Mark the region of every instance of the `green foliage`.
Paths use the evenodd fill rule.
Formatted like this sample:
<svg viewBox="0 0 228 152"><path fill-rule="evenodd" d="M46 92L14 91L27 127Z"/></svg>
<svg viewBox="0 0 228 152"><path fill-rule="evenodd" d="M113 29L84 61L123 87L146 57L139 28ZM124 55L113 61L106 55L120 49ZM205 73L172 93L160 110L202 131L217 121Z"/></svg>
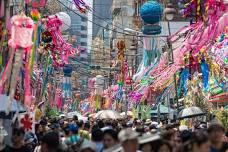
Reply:
<svg viewBox="0 0 228 152"><path fill-rule="evenodd" d="M223 110L219 109L220 110L215 110L213 111L216 117L216 119L217 119L222 122L225 128L228 128L228 110L226 109Z"/></svg>
<svg viewBox="0 0 228 152"><path fill-rule="evenodd" d="M46 117L51 117L51 118L59 116L59 111L57 107L52 107L54 108L50 107L49 103L47 106L46 104L45 113Z"/></svg>

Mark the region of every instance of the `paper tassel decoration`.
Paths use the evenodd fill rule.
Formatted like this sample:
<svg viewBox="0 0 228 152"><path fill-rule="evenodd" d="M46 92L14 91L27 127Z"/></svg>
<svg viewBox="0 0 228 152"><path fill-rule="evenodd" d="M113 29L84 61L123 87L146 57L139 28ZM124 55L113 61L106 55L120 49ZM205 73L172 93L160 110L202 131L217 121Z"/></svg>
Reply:
<svg viewBox="0 0 228 152"><path fill-rule="evenodd" d="M62 100L62 91L59 87L58 89L57 87L55 97L55 101L57 105L58 108L61 109L63 105Z"/></svg>
<svg viewBox="0 0 228 152"><path fill-rule="evenodd" d="M70 98L72 97L71 82L72 67L68 65L64 66L63 70L64 74L63 81L63 97L66 98Z"/></svg>
<svg viewBox="0 0 228 152"><path fill-rule="evenodd" d="M5 9L5 3L4 2L6 1L2 0L0 2L0 18L4 17Z"/></svg>
<svg viewBox="0 0 228 152"><path fill-rule="evenodd" d="M202 60L201 63L201 68L203 79L203 88L207 90L208 89L209 75L209 67L207 63L206 64L205 60Z"/></svg>
<svg viewBox="0 0 228 152"><path fill-rule="evenodd" d="M76 6L81 13L86 13L87 11L88 9L89 11L89 6L82 0L74 0L74 2Z"/></svg>
<svg viewBox="0 0 228 152"><path fill-rule="evenodd" d="M25 3L28 4L32 4L32 5L33 8L37 8L42 7L42 9L45 5L47 1L48 0L25 0Z"/></svg>
<svg viewBox="0 0 228 152"><path fill-rule="evenodd" d="M9 45L13 48L14 48L16 52L15 55L15 60L13 68L12 77L11 76L10 94L11 102L15 93L16 83L16 78L19 74L20 69L22 64L22 56L24 53L26 57L25 66L25 81L24 79L25 85L25 105L29 107L30 105L30 81L28 69L28 55L31 49L33 44L32 39L34 24L32 19L23 15L16 15L12 17L12 29L11 38L9 41Z"/></svg>
<svg viewBox="0 0 228 152"><path fill-rule="evenodd" d="M76 54L77 52L78 54L78 50L74 48L68 43L64 40L60 31L60 26L62 25L62 21L55 15L54 16L50 16L49 15L46 27L47 25L47 30L51 33L53 46L52 47L51 52L52 50L52 55L54 63L59 63L58 59L56 58L56 54L60 54L61 58L60 60L64 63L68 63L68 57ZM58 65L57 65L55 66L60 66Z"/></svg>

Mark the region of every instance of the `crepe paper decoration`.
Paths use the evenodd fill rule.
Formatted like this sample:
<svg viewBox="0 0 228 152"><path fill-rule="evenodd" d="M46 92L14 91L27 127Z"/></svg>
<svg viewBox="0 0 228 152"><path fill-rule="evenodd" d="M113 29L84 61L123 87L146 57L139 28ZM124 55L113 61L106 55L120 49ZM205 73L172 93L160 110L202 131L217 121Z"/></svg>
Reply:
<svg viewBox="0 0 228 152"><path fill-rule="evenodd" d="M50 32L49 31L45 31L43 32L42 33L42 42L47 43L51 43L52 41L52 36Z"/></svg>
<svg viewBox="0 0 228 152"><path fill-rule="evenodd" d="M134 92L130 92L128 96L132 99L134 100L132 101L139 102L140 101L143 95L144 94L138 93L140 92L136 92L132 91Z"/></svg>
<svg viewBox="0 0 228 152"><path fill-rule="evenodd" d="M155 1L149 1L145 3L141 6L140 11L140 15L142 19L145 23L152 24L159 23L157 22L161 21L163 13L163 8L161 4L159 2ZM152 12L154 13L151 13Z"/></svg>
<svg viewBox="0 0 228 152"><path fill-rule="evenodd" d="M226 56L225 58L225 62L227 65L228 61L228 56Z"/></svg>
<svg viewBox="0 0 228 152"><path fill-rule="evenodd" d="M34 21L37 21L41 19L41 16L38 10L37 9L33 9L30 13L31 17Z"/></svg>
<svg viewBox="0 0 228 152"><path fill-rule="evenodd" d="M34 25L33 20L31 18L27 17L24 15L16 15L11 18L12 23L12 36L10 40L9 41L9 45L14 48L16 49L21 48L25 48L25 50L29 50L33 44L32 41L32 37Z"/></svg>
<svg viewBox="0 0 228 152"><path fill-rule="evenodd" d="M4 88L3 87L4 84L7 78L10 73L10 68L13 62L13 58L14 58L15 51L12 51L10 55L10 57L6 65L4 70L3 71L1 75L0 86L0 94L1 94Z"/></svg>
<svg viewBox="0 0 228 152"><path fill-rule="evenodd" d="M212 95L217 95L223 92L222 88L220 87L216 87L212 89L211 90Z"/></svg>
<svg viewBox="0 0 228 152"><path fill-rule="evenodd" d="M85 0L74 0L74 2L77 8L81 13L85 13L89 10L89 6L83 1Z"/></svg>
<svg viewBox="0 0 228 152"><path fill-rule="evenodd" d="M60 26L62 25L62 21L55 15L53 16L49 16L48 19L46 26L47 26L47 30L51 33L52 37L52 42L55 48L54 48L57 54L57 51L61 56L61 61L64 63L68 63L68 57L77 54L75 53L79 53L77 49L74 48L68 43L64 40L60 31ZM59 61L57 61L56 57L53 53L56 53L52 51L52 55L54 61L57 65L55 66L58 66Z"/></svg>
<svg viewBox="0 0 228 152"><path fill-rule="evenodd" d="M152 71L150 70L159 62L160 58L160 54L161 54L158 47L159 45L159 39L157 38L149 37L145 37L143 38L144 44L143 58L139 67L136 73L133 77L133 79L135 82L139 82L143 77L144 76L148 74L148 71Z"/></svg>
<svg viewBox="0 0 228 152"><path fill-rule="evenodd" d="M26 4L30 4L32 1L32 7L35 8L39 8L39 7L43 8L45 5L47 1L48 0L26 0L26 2L25 0Z"/></svg>
<svg viewBox="0 0 228 152"><path fill-rule="evenodd" d="M194 8L195 10L197 6L197 1L199 0L191 0L189 3L185 4L185 9L183 11L184 17L188 17L186 16L190 15L191 12L194 12Z"/></svg>
<svg viewBox="0 0 228 152"><path fill-rule="evenodd" d="M15 92L14 99L18 101L20 101L20 84L21 83L17 82L16 91Z"/></svg>
<svg viewBox="0 0 228 152"><path fill-rule="evenodd" d="M23 53L27 54L25 66L25 104L26 106L30 106L30 82L28 64L28 55L30 52L32 45L33 44L32 39L34 24L31 18L27 17L23 15L19 16L20 15L16 15L12 17L12 36L10 40L9 41L9 45L13 48L17 50L15 56L15 63L17 64L14 64L12 77L11 84L12 82L11 88L11 92L10 96L14 95L14 90L16 85L15 80L16 80L15 77L17 76L21 66L21 58Z"/></svg>
<svg viewBox="0 0 228 152"><path fill-rule="evenodd" d="M201 68L203 79L203 88L207 90L208 86L209 78L209 67L207 63L206 64L205 60L202 60L201 63Z"/></svg>
<svg viewBox="0 0 228 152"><path fill-rule="evenodd" d="M30 117L29 114L25 114L25 115L20 121L23 126L24 130L28 131L32 131L33 120L34 119Z"/></svg>
<svg viewBox="0 0 228 152"><path fill-rule="evenodd" d="M71 84L71 79L72 67L68 65L63 67L64 76L62 81L63 89L63 98L70 98L72 97Z"/></svg>
<svg viewBox="0 0 228 152"><path fill-rule="evenodd" d="M5 11L5 1L3 0L1 1L0 2L0 18L4 17Z"/></svg>
<svg viewBox="0 0 228 152"><path fill-rule="evenodd" d="M119 84L118 89L115 95L115 98L117 101L121 101L123 93L123 87L124 86L120 85Z"/></svg>
<svg viewBox="0 0 228 152"><path fill-rule="evenodd" d="M70 28L71 24L71 17L65 12L60 12L56 13L56 16L62 21L62 25L60 27L60 31L64 31Z"/></svg>
<svg viewBox="0 0 228 152"><path fill-rule="evenodd" d="M38 32L38 27L35 23L34 27L33 42L34 44L31 51L29 55L30 57L28 62L29 66L28 69L29 67L29 71L30 75L31 75L33 68L34 63L35 61L34 62L35 58L35 54L37 46L37 42Z"/></svg>
<svg viewBox="0 0 228 152"><path fill-rule="evenodd" d="M187 68L183 68L185 69L182 69L180 76L180 82L179 80L180 83L178 91L178 96L180 95L182 88L185 95L186 95L188 89L187 88L187 81L189 77L189 70Z"/></svg>
<svg viewBox="0 0 228 152"><path fill-rule="evenodd" d="M144 25L142 28L142 33L146 35L157 35L161 33L162 27L159 25Z"/></svg>
<svg viewBox="0 0 228 152"><path fill-rule="evenodd" d="M223 22L227 22L228 14L228 13L226 13L219 19L218 24L218 28L215 28L210 29L210 27L207 27L204 31L201 37L203 37L203 39L200 39L199 43L193 44L195 43L191 43L189 44L188 45L188 40L186 40L187 43L183 43L183 46L175 50L174 51L174 61L175 61L173 66L176 66L177 69L179 64L183 62L183 61L179 60L181 59L185 56L182 56L191 48L191 44L193 48L194 47L198 45L200 45L200 46L208 42L211 42L208 39L208 38L215 37L223 31L225 27L224 25L228 24ZM171 75L171 73L164 72L164 73L169 74L165 76L170 77ZM153 70L152 69L151 73L158 73L157 71ZM158 67L162 67L162 65L160 63L156 66ZM210 34L207 32L214 33L213 36ZM157 79L161 81L160 82L165 79L161 79L159 78ZM204 24L199 24L199 23L196 25L201 26ZM152 83L155 84L156 84L157 81L156 81ZM214 29L214 32L210 30ZM212 36L206 37L209 35L211 35ZM192 38L191 42L193 40ZM213 24L212 22L211 25ZM193 54L194 56L194 51ZM212 26L214 27L214 25ZM201 46L200 48L202 48ZM197 50L196 48L195 50ZM159 73L161 73L160 71Z"/></svg>
<svg viewBox="0 0 228 152"><path fill-rule="evenodd" d="M197 15L200 16L201 12L201 0L197 0Z"/></svg>

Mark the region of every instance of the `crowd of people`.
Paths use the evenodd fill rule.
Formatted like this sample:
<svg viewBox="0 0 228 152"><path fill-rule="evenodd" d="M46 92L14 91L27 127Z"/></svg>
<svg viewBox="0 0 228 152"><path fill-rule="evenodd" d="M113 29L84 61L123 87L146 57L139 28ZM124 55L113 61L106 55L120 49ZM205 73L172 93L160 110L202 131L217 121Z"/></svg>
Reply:
<svg viewBox="0 0 228 152"><path fill-rule="evenodd" d="M0 152L75 152L228 152L228 145L227 128L225 128L219 123L212 123L208 125L203 123L196 127L193 130L184 125L180 125L175 123L164 125L159 124L148 119L144 121L137 119L131 121L123 120L91 120L84 122L80 120L76 116L70 119L66 118L42 119L35 127L35 133L30 132L26 132L21 128L13 127L11 139L12 145L4 145L0 147Z"/></svg>

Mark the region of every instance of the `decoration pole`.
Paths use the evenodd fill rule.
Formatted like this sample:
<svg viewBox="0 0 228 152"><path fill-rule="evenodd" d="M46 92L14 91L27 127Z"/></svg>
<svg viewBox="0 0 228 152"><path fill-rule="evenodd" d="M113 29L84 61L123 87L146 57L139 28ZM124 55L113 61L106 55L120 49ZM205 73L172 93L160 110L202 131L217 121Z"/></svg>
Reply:
<svg viewBox="0 0 228 152"><path fill-rule="evenodd" d="M177 86L176 77L176 73L174 73L173 79L174 79L175 93L175 97L177 105L177 110L179 110L179 106L178 95ZM168 41L168 45L171 55L171 62L173 65L174 61L174 57L173 53L172 44L171 45L169 38ZM170 23L171 22L167 21L168 25L168 28L169 36L171 36L171 32Z"/></svg>

